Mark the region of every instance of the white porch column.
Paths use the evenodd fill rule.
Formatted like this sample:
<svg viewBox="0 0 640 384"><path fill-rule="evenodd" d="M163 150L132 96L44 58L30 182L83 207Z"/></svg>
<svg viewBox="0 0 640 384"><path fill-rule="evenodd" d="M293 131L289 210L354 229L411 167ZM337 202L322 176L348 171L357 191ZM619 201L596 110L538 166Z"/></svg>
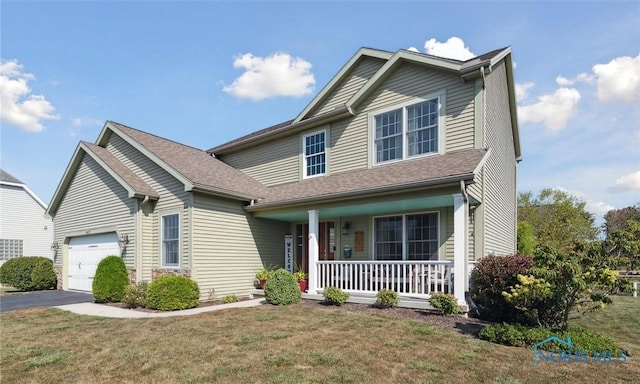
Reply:
<svg viewBox="0 0 640 384"><path fill-rule="evenodd" d="M308 223L309 227L308 240L308 249L309 253L308 268L309 271L308 276L308 292L313 294L317 293L318 286L317 281L317 266L316 264L319 259L319 244L318 240L319 236L319 214L318 210L308 210Z"/></svg>
<svg viewBox="0 0 640 384"><path fill-rule="evenodd" d="M454 206L454 274L454 295L460 305L466 304L465 293L468 289L467 265L468 263L467 242L468 224L468 202L465 201L462 194L453 194Z"/></svg>

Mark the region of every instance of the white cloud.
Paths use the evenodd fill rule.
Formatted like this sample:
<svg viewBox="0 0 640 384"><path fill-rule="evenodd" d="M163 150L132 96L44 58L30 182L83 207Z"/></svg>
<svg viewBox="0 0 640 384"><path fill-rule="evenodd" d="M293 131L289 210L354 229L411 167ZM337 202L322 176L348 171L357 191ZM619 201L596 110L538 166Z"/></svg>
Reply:
<svg viewBox="0 0 640 384"><path fill-rule="evenodd" d="M54 108L49 101L47 101L43 95L33 95L27 83L35 78L32 74L23 72L23 66L15 60L9 61L0 61L0 97L1 101L0 116L2 121L15 125L26 131L33 132L39 132L43 130L42 120L46 120L59 119L59 116L53 114Z"/></svg>
<svg viewBox="0 0 640 384"><path fill-rule="evenodd" d="M575 80L568 79L562 76L557 76L556 79L556 83L561 86L566 86L573 85L575 82Z"/></svg>
<svg viewBox="0 0 640 384"><path fill-rule="evenodd" d="M234 80L232 84L223 88L224 91L240 98L246 98L254 100L260 100L277 96L286 96L299 97L312 93L314 89L315 79L311 71L312 64L300 58L294 58L285 53L278 53L265 57L260 57L247 53L235 59L233 64L235 68L240 68L246 70L243 74Z"/></svg>
<svg viewBox="0 0 640 384"><path fill-rule="evenodd" d="M534 87L535 84L532 82L529 82L525 83L516 83L515 87L516 95L516 100L519 102L525 100L529 97L529 90Z"/></svg>
<svg viewBox="0 0 640 384"><path fill-rule="evenodd" d="M597 92L598 100L605 103L617 100L639 106L640 104L640 54L634 58L626 56L616 58L605 64L598 64L593 66L593 72L597 78Z"/></svg>
<svg viewBox="0 0 640 384"><path fill-rule="evenodd" d="M415 47L412 46L407 49L408 51L417 52L419 53L420 51Z"/></svg>
<svg viewBox="0 0 640 384"><path fill-rule="evenodd" d="M543 123L547 129L553 132L559 131L565 127L569 119L575 115L580 98L580 94L575 88L558 88L553 94L540 95L536 103L518 107L518 116L520 123Z"/></svg>
<svg viewBox="0 0 640 384"><path fill-rule="evenodd" d="M456 37L452 37L443 43L438 42L435 38L426 41L424 47L427 54L464 61L472 58L476 56L465 45L462 39Z"/></svg>
<svg viewBox="0 0 640 384"><path fill-rule="evenodd" d="M615 193L621 193L635 191L640 191L640 171L637 171L621 177L617 179L614 186L608 188L609 191Z"/></svg>

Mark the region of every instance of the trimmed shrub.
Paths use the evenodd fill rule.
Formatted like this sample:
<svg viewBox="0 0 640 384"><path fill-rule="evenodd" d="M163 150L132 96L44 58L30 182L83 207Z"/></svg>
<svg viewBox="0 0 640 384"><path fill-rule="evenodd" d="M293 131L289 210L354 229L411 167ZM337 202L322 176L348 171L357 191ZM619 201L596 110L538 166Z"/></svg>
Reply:
<svg viewBox="0 0 640 384"><path fill-rule="evenodd" d="M349 298L349 294L336 287L327 287L324 291L323 295L326 303L339 306L343 305Z"/></svg>
<svg viewBox="0 0 640 384"><path fill-rule="evenodd" d="M397 307L399 300L398 295L394 290L383 289L377 292L375 306L379 308L388 308Z"/></svg>
<svg viewBox="0 0 640 384"><path fill-rule="evenodd" d="M147 290L147 307L153 309L165 311L180 310L196 307L199 303L199 288L196 282L189 278L184 276L163 276L150 283Z"/></svg>
<svg viewBox="0 0 640 384"><path fill-rule="evenodd" d="M28 291L52 289L56 288L56 277L52 261L45 257L18 257L6 261L0 268L0 282L11 286L16 289L23 291Z"/></svg>
<svg viewBox="0 0 640 384"><path fill-rule="evenodd" d="M129 283L128 273L123 259L119 256L111 255L102 259L98 265L92 285L93 295L96 303L120 302Z"/></svg>
<svg viewBox="0 0 640 384"><path fill-rule="evenodd" d="M452 315L459 314L463 313L463 312L458 304L456 299L453 295L447 294L435 294L430 297L429 302L434 308L444 315Z"/></svg>
<svg viewBox="0 0 640 384"><path fill-rule="evenodd" d="M142 281L135 285L128 285L125 289L121 302L125 304L129 308L146 307L147 301L147 296L148 282Z"/></svg>
<svg viewBox="0 0 640 384"><path fill-rule="evenodd" d="M265 297L268 302L275 305L286 305L298 303L301 299L301 294L298 283L293 275L288 271L284 269L279 269L274 272L272 277L268 280L265 286Z"/></svg>
<svg viewBox="0 0 640 384"><path fill-rule="evenodd" d="M508 291L511 286L515 286L518 282L517 277L518 274L526 274L527 270L533 266L533 258L529 256L515 255L509 256L491 256L483 258L477 263L471 274L471 296L478 308L481 318L496 322L527 322L522 312L509 303L502 294L503 291Z"/></svg>
<svg viewBox="0 0 640 384"><path fill-rule="evenodd" d="M565 340L570 337L572 345L574 345L577 350L591 352L595 351L599 353L606 350L611 350L614 354L621 350L616 346L612 340L597 333L577 326L573 326L564 331L560 330L554 330L542 327L529 327L518 324L511 324L501 323L485 327L480 330L478 334L480 339L495 343L509 346L526 347L530 347L547 339L552 336ZM549 351L563 350L567 347L556 341L550 341L538 347L538 348Z"/></svg>
<svg viewBox="0 0 640 384"><path fill-rule="evenodd" d="M227 295L225 296L220 300L224 303L234 303L239 301L239 298L235 295L231 294L233 295Z"/></svg>

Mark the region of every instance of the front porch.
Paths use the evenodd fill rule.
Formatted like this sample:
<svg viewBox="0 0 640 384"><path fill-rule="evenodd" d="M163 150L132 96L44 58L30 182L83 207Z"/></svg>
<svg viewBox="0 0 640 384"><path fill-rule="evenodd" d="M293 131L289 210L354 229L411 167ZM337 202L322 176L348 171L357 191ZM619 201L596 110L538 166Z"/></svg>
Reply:
<svg viewBox="0 0 640 384"><path fill-rule="evenodd" d="M291 224L291 232L285 265L291 270L296 269L308 273L307 296L320 298L327 287L337 287L350 294L352 299L375 300L375 296L382 288L396 291L401 299L427 303L427 299L436 293L452 294L460 305L466 305L465 295L468 290L469 263L475 256L474 221L469 205L479 205L466 194L464 183L427 192L417 192L378 196L346 201L330 201L320 204L282 207L266 210L251 209L256 217L286 221Z"/></svg>

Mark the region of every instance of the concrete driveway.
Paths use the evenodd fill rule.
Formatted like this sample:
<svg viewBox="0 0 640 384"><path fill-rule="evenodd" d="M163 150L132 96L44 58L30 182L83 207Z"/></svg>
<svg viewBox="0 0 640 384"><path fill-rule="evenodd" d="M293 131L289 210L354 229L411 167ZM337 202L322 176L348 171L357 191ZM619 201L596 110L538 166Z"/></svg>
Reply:
<svg viewBox="0 0 640 384"><path fill-rule="evenodd" d="M48 307L90 302L94 301L93 295L89 293L55 290L50 290L46 291L41 291L22 293L18 293L2 296L0 298L0 312L5 312L20 309L34 307Z"/></svg>

